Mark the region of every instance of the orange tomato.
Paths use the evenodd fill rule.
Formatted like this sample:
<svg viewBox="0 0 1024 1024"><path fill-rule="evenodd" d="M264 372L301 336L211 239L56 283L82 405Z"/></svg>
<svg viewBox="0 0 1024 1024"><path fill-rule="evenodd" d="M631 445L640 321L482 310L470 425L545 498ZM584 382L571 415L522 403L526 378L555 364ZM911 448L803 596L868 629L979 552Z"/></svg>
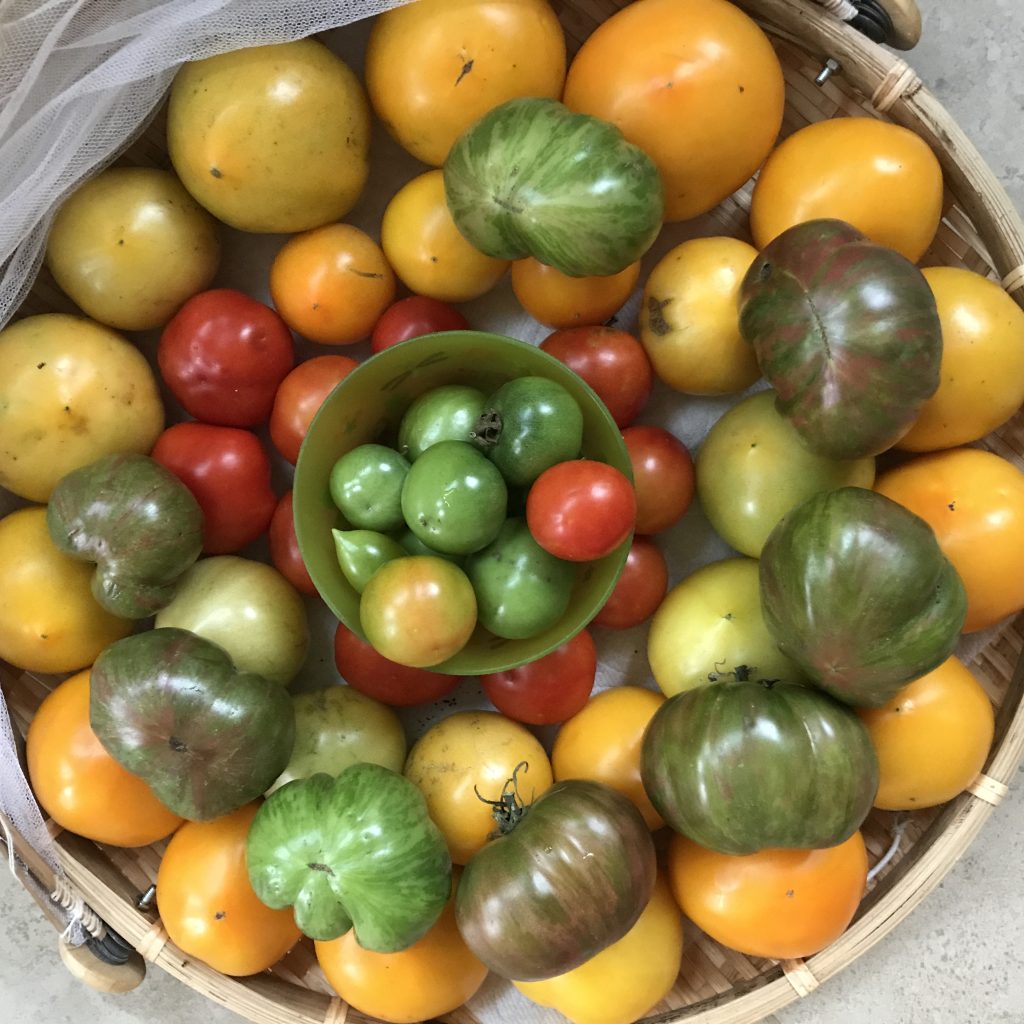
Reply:
<svg viewBox="0 0 1024 1024"><path fill-rule="evenodd" d="M997 283L970 271L951 267L933 267L922 271L935 297L941 322L943 346L938 390L923 406L910 431L899 441L898 448L912 451L930 451L975 441L1007 421L1024 402L1024 312Z"/></svg>
<svg viewBox="0 0 1024 1024"><path fill-rule="evenodd" d="M708 935L725 946L752 956L780 959L803 958L816 953L840 936L852 919L865 890L868 867L867 851L860 832L844 842L827 849L766 849L750 855L728 855L709 850L680 835L673 836L668 853L668 868L673 893L684 914Z"/></svg>
<svg viewBox="0 0 1024 1024"><path fill-rule="evenodd" d="M769 40L752 19L727 0L637 0L605 20L584 43L569 68L563 101L569 108L615 123L629 140L644 149L658 166L665 187L666 221L687 220L708 211L746 182L768 156L780 130L784 106L784 81L781 66Z"/></svg>
<svg viewBox="0 0 1024 1024"><path fill-rule="evenodd" d="M597 325L604 323L618 311L630 296L639 278L640 262L635 262L617 274L609 276L571 277L530 257L513 262L511 272L511 284L516 297L525 311L541 323L556 328Z"/></svg>
<svg viewBox="0 0 1024 1024"><path fill-rule="evenodd" d="M290 909L271 910L258 899L249 882L246 860L246 843L249 827L260 805L253 802L229 814L207 822L187 822L172 836L159 866L157 881L159 911L170 938L185 954L200 960L217 971L232 976L245 976L261 972L279 961L301 936Z"/></svg>
<svg viewBox="0 0 1024 1024"><path fill-rule="evenodd" d="M837 218L853 225L875 242L896 250L916 263L933 240L941 217L943 198L942 169L927 143L908 129L870 117L832 119L813 123L791 135L771 154L761 171L752 198L750 221L755 243L760 249L791 226L817 218Z"/></svg>
<svg viewBox="0 0 1024 1024"><path fill-rule="evenodd" d="M381 249L366 233L351 225L338 223L324 226L292 237L280 249L271 265L269 286L273 303L290 328L309 340L322 344L345 345L361 341L368 337L377 320L394 299L396 286L394 274Z"/></svg>
<svg viewBox="0 0 1024 1024"><path fill-rule="evenodd" d="M976 449L960 448L918 457L881 475L876 481L875 490L909 509L927 522L935 531L940 547L958 571L967 593L967 614L963 632L972 632L992 625L1024 608L1024 473L1013 464L992 453Z"/></svg>
<svg viewBox="0 0 1024 1024"><path fill-rule="evenodd" d="M889 810L910 810L931 807L949 800L967 788L984 766L994 735L994 711L987 694L972 673L953 656L939 667L907 685L880 709L857 709L879 756L880 784L874 806Z"/></svg>
<svg viewBox="0 0 1024 1024"><path fill-rule="evenodd" d="M109 755L92 730L89 722L90 672L85 669L63 682L43 700L29 727L26 744L29 779L40 806L60 826L93 841L119 847L142 847L167 837L183 820L163 805L143 780L125 769Z"/></svg>

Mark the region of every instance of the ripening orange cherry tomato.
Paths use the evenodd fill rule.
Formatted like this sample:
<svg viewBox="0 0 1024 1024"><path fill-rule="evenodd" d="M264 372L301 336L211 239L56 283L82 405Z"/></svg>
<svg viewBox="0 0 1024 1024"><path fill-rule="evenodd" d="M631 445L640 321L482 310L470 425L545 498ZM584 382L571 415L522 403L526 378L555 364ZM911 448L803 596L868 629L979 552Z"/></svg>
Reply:
<svg viewBox="0 0 1024 1024"><path fill-rule="evenodd" d="M598 325L608 320L619 310L629 297L637 283L640 271L640 261L631 264L615 275L605 276L571 277L554 268L529 257L513 262L511 270L511 284L516 297L525 311L541 323L554 328L563 328Z"/></svg>

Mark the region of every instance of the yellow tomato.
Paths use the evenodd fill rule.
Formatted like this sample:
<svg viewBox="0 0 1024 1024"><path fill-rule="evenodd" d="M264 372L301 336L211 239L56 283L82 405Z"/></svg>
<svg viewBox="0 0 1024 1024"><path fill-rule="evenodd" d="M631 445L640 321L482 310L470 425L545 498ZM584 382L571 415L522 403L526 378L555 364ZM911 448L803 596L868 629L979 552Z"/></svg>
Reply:
<svg viewBox="0 0 1024 1024"><path fill-rule="evenodd" d="M433 170L414 178L399 190L389 202L384 214L381 227L381 242L385 255L400 279L414 293L448 302L469 301L489 291L508 269L509 263L486 256L470 244L458 230L446 204L442 170Z"/></svg>
<svg viewBox="0 0 1024 1024"><path fill-rule="evenodd" d="M857 709L879 756L880 784L874 806L889 810L913 810L935 806L954 798L972 782L985 764L994 734L994 711L987 694L972 673L953 656L939 667L907 685L880 709Z"/></svg>
<svg viewBox="0 0 1024 1024"><path fill-rule="evenodd" d="M555 1009L576 1024L630 1024L647 1013L670 992L679 974L684 941L682 920L667 881L659 876L649 902L632 928L619 940L580 966L564 974L540 982L514 982L515 987L534 1002Z"/></svg>
<svg viewBox="0 0 1024 1024"><path fill-rule="evenodd" d="M91 591L92 564L70 558L58 550L49 536L45 508L34 507L17 511L0 520L0 658L22 669L46 673L59 673L77 670L91 664L106 646L132 632L133 622L111 615L96 602Z"/></svg>
<svg viewBox="0 0 1024 1024"><path fill-rule="evenodd" d="M923 406L917 420L897 446L909 451L929 451L963 444L979 439L1009 419L1024 402L1024 312L996 282L961 268L935 267L923 271L935 297L941 322L943 346L938 390Z"/></svg>
<svg viewBox="0 0 1024 1024"><path fill-rule="evenodd" d="M368 234L349 224L330 224L298 235L288 240L278 252L271 266L269 287L274 305L290 328L309 340L322 344L341 345L356 343L367 338L380 316L394 299L396 287L394 275L382 250Z"/></svg>
<svg viewBox="0 0 1024 1024"><path fill-rule="evenodd" d="M662 694L637 686L619 686L594 695L581 710L562 725L554 741L551 760L555 781L576 778L599 781L623 793L633 801L652 830L660 828L664 823L650 801L643 786L640 771L640 754L644 730L665 699Z"/></svg>
<svg viewBox="0 0 1024 1024"><path fill-rule="evenodd" d="M755 248L735 238L720 237L689 240L673 248L656 264L645 285L639 317L640 338L660 379L675 390L690 394L713 395L743 391L761 376L753 348L740 335L738 307L740 284L757 255Z"/></svg>
<svg viewBox="0 0 1024 1024"><path fill-rule="evenodd" d="M547 0L420 0L379 15L374 24L366 51L366 84L373 107L393 137L416 158L435 167L443 163L453 143L471 124L499 104L516 97L537 96L560 98L565 75L565 42L562 29Z"/></svg>
<svg viewBox="0 0 1024 1024"><path fill-rule="evenodd" d="M640 261L631 264L617 274L609 276L571 277L530 257L512 263L511 282L513 290L523 309L541 323L554 328L600 325L614 315L628 299L638 281L640 270Z"/></svg>
<svg viewBox="0 0 1024 1024"><path fill-rule="evenodd" d="M362 191L368 175L370 116L367 100L357 77L342 60L317 41L305 39L281 44L239 49L184 65L174 79L169 98L167 134L169 156L185 187L204 208L237 229L253 232L298 232L338 220L352 208Z"/></svg>
<svg viewBox="0 0 1024 1024"><path fill-rule="evenodd" d="M780 63L766 35L749 16L727 0L636 0L606 19L587 39L570 65L563 102L572 110L597 116L618 126L629 140L648 152L658 167L665 187L666 221L691 219L711 209L747 181L768 155L778 136L784 108L784 81Z"/></svg>
<svg viewBox="0 0 1024 1024"><path fill-rule="evenodd" d="M453 714L434 725L413 745L405 766L405 774L424 794L430 815L445 836L454 863L464 864L484 846L495 825L492 809L484 800L498 800L521 762L528 766L516 774L519 794L526 805L539 796L553 783L551 765L542 745L525 727L492 711L466 711Z"/></svg>
<svg viewBox="0 0 1024 1024"><path fill-rule="evenodd" d="M927 143L908 129L870 117L832 119L813 123L791 135L771 154L761 171L753 194L750 218L755 243L760 249L792 225L819 218L834 218L848 222L878 244L897 250L913 262L919 260L933 240L941 217L943 198L942 169Z"/></svg>
<svg viewBox="0 0 1024 1024"><path fill-rule="evenodd" d="M25 317L0 333L0 485L31 501L45 501L60 477L107 454L119 452L149 453L164 426L164 412L154 375L143 355L120 335L86 319L59 314Z"/></svg>
<svg viewBox="0 0 1024 1024"><path fill-rule="evenodd" d="M75 191L59 210L47 241L46 262L56 281L86 314L104 324L124 330L144 330L163 326L186 300L212 283L219 264L220 250L216 221L194 201L172 173L152 168L113 168L102 173Z"/></svg>

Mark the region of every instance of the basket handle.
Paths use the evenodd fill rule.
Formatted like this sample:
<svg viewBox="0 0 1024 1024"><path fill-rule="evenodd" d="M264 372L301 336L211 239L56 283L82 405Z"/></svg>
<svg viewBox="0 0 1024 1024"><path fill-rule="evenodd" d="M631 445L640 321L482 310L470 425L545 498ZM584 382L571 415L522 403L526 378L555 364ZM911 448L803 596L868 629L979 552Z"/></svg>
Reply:
<svg viewBox="0 0 1024 1024"><path fill-rule="evenodd" d="M842 20L850 23L876 43L883 43L899 50L909 50L915 47L920 40L922 31L922 19L916 0L815 0L818 4Z"/></svg>

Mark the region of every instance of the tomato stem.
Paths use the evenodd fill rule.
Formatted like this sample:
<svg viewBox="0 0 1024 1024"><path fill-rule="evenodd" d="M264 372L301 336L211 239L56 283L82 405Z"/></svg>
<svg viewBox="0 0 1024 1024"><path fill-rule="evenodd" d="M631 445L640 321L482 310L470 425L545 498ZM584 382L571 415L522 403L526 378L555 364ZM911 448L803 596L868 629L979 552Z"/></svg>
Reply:
<svg viewBox="0 0 1024 1024"><path fill-rule="evenodd" d="M470 435L471 441L480 448L486 450L497 445L502 433L503 421L500 413L493 409L483 411L478 418Z"/></svg>
<svg viewBox="0 0 1024 1024"><path fill-rule="evenodd" d="M521 761L514 769L511 778L505 782L499 799L493 800L483 797L478 788L474 784L474 790L478 799L492 807L493 816L498 826L496 830L489 834L488 838L497 838L510 833L526 815L530 806L524 803L520 794L518 778L520 771L527 772L529 768L527 761Z"/></svg>

